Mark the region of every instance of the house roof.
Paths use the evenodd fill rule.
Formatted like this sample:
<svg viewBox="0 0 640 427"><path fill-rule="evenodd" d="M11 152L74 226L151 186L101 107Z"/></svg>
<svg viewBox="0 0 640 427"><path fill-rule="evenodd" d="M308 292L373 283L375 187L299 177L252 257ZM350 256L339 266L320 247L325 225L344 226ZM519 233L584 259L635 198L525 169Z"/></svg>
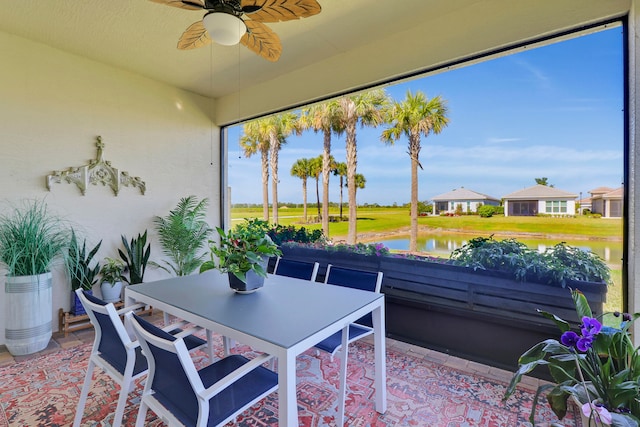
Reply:
<svg viewBox="0 0 640 427"><path fill-rule="evenodd" d="M572 193L552 187L538 184L537 185L516 191L502 197L505 199L525 199L529 200L558 198L567 199L576 199L577 194Z"/></svg>
<svg viewBox="0 0 640 427"><path fill-rule="evenodd" d="M602 186L603 187L598 187L588 192L593 195L601 194L605 194L614 190L613 188Z"/></svg>
<svg viewBox="0 0 640 427"><path fill-rule="evenodd" d="M439 195L432 198L433 201L449 201L462 200L466 201L477 200L489 200L500 201L497 198L481 193L476 192L472 190L467 189L463 187L459 188Z"/></svg>
<svg viewBox="0 0 640 427"><path fill-rule="evenodd" d="M604 199L622 199L623 195L623 187L620 187L616 189L602 195L603 200Z"/></svg>

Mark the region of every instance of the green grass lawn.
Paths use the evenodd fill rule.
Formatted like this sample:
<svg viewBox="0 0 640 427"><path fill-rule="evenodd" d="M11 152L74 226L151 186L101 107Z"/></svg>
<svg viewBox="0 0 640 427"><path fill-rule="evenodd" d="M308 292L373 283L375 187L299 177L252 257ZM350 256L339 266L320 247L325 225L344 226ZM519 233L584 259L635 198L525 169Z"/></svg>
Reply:
<svg viewBox="0 0 640 427"><path fill-rule="evenodd" d="M454 217L432 216L419 218L420 231L453 231L485 235L493 233L501 233L551 235L557 235L578 239L622 239L622 220L583 217L567 218L539 217L507 217L499 216L484 218L475 215ZM358 212L358 221L357 226L358 234L393 232L411 226L408 208L377 208L359 207ZM304 223L302 216L302 208L279 209L279 223L286 225L292 224L313 229L321 228L320 223ZM244 218L262 217L262 208L249 209L232 209L232 219L237 220ZM344 238L348 232L348 222L331 222L329 238ZM317 211L315 207L308 209L309 219L317 217ZM330 216L338 216L338 209L331 209Z"/></svg>

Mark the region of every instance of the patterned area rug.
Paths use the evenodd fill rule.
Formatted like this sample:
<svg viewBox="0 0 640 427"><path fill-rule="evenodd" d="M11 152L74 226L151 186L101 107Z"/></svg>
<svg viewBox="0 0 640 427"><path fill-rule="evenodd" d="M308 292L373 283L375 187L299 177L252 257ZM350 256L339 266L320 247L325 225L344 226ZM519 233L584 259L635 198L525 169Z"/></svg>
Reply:
<svg viewBox="0 0 640 427"><path fill-rule="evenodd" d="M373 401L373 347L365 343L357 343L351 346L348 372L347 427L414 426L459 427L506 427L527 426L533 395L532 391L521 388L505 403L500 402L507 385L481 376L470 374L394 351L387 351L387 373L388 411L382 416L375 411ZM0 402L6 413L8 424L3 424L3 415L0 410L0 426L50 427L71 426L91 347L86 344L39 357L0 369ZM335 426L336 405L339 365L338 357L332 363L327 355L310 350L297 358L297 385L300 425L306 427ZM97 369L81 425L108 427L112 425L119 387ZM241 427L258 426L277 426L277 395L274 394L241 415L233 426ZM123 425L134 426L142 383L130 395ZM538 413L536 425L550 426L556 419L544 403ZM155 427L164 425L149 412L145 425ZM564 426L576 426L575 413L570 413L563 421ZM196 365L202 365L206 360L205 353L195 353ZM240 345L233 351L251 355L251 349ZM215 348L222 348L219 338Z"/></svg>

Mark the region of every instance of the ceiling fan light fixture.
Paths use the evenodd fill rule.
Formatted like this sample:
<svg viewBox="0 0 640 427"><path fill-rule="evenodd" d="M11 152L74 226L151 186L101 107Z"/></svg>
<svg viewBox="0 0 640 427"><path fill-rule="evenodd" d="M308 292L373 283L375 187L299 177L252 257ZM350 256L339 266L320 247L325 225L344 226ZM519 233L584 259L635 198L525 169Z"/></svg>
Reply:
<svg viewBox="0 0 640 427"><path fill-rule="evenodd" d="M238 44L240 40L247 30L246 26L243 20L238 17L228 13L220 12L210 12L203 19L204 26L212 40L221 45L231 46Z"/></svg>

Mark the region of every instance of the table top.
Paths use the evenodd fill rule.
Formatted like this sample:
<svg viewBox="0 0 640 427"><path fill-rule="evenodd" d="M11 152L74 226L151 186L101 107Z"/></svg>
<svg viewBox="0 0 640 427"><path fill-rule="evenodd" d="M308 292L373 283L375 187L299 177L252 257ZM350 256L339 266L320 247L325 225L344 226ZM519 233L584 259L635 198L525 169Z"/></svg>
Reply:
<svg viewBox="0 0 640 427"><path fill-rule="evenodd" d="M270 275L265 281L264 287L251 294L237 294L229 287L227 275L212 270L204 273L133 285L128 290L144 295L198 316L284 348L290 348L316 333L370 304L375 303L383 306L384 296L380 294L275 275Z"/></svg>

